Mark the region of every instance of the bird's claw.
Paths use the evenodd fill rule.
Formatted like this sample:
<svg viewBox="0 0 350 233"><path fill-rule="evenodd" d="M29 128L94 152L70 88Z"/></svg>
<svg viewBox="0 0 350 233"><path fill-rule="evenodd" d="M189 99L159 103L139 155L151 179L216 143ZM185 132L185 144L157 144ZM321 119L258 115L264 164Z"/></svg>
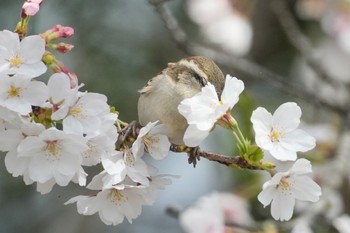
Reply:
<svg viewBox="0 0 350 233"><path fill-rule="evenodd" d="M170 148L171 151L176 152L186 152L188 155L188 162L189 164L193 164L194 167L196 167L197 161L201 160L200 159L200 148L198 147L191 147L183 146L172 144Z"/></svg>
<svg viewBox="0 0 350 233"><path fill-rule="evenodd" d="M119 136L117 144L118 147L124 143L126 141L131 141L136 139L139 133L141 126L137 121L131 121L127 126L123 128L118 132L119 134Z"/></svg>

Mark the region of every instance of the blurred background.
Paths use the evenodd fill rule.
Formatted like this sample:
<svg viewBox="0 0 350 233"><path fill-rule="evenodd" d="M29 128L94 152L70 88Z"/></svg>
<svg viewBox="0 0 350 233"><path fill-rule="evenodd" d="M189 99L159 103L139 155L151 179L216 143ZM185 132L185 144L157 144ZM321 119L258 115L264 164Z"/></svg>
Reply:
<svg viewBox="0 0 350 233"><path fill-rule="evenodd" d="M89 0L58 0L43 2L39 13L31 19L29 34L39 34L57 24L72 26L75 30L75 35L67 41L76 47L68 54L56 54L70 70L76 72L80 82L85 84L83 90L105 94L110 105L115 106L120 113L120 119L127 122L137 119L137 92L149 79L165 68L168 62L173 62L190 55L212 55L225 74L230 74L244 81L246 90L233 112L247 135L253 136L249 120L252 111L258 106L263 106L272 112L281 104L288 101L296 102L302 107L304 128L318 139L318 147L308 157L322 164L335 157L340 147L339 141L346 128L346 116L349 104L350 62L350 0L287 0L280 6L275 1L241 0L170 0L165 3L186 34L189 42L199 44L216 53L193 54L193 49L181 49L181 43L175 41L152 4L145 0L105 0L101 2ZM182 231L177 220L166 214L166 207L175 206L180 209L187 207L199 197L215 190L234 192L244 196L251 201L251 212L259 220L269 217L269 209L265 210L256 200L256 195L260 191L262 178L257 173L233 169L201 159L196 169L189 165L185 154L171 154L165 161L152 162L162 173L180 175L172 184L159 193L155 205L144 208L141 216L130 225L127 221L115 227L104 225L97 216L82 216L77 213L74 205L64 207L63 203L73 196L84 194L84 189L71 184L67 187L54 187L53 191L45 195L37 193L34 186L25 186L21 178L13 178L6 170L4 163L0 161L0 232L66 233L81 232L155 233L160 232L174 233ZM20 17L20 12L23 1L2 0L0 4L0 29L13 30ZM235 147L229 134L216 128L201 148L228 155L235 153ZM335 188L342 191L339 196L349 194L348 185ZM336 232L332 226L316 232ZM341 208L338 215L348 208L341 202Z"/></svg>

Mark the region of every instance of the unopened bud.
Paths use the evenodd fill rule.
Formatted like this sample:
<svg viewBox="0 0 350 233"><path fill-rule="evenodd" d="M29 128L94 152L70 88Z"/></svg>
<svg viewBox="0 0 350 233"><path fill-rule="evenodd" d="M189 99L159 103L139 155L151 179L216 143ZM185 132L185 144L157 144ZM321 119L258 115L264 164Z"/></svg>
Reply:
<svg viewBox="0 0 350 233"><path fill-rule="evenodd" d="M74 47L73 45L64 43L60 43L58 44L50 44L50 47L61 53L66 53L72 50Z"/></svg>
<svg viewBox="0 0 350 233"><path fill-rule="evenodd" d="M58 25L53 26L52 28L41 34L41 37L44 38L47 43L49 43L53 40L55 40L61 38L68 38L74 35L74 29L71 27L67 26L63 26L58 24Z"/></svg>
<svg viewBox="0 0 350 233"><path fill-rule="evenodd" d="M39 8L39 4L35 3L27 2L25 2L22 7L22 13L21 17L24 18L26 18L28 16L33 16L38 12L40 7Z"/></svg>

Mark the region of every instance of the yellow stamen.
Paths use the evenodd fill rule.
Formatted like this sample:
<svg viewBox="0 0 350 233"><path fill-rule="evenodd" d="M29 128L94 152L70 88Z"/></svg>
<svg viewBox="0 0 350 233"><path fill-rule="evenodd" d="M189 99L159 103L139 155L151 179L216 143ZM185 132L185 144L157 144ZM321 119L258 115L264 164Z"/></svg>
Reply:
<svg viewBox="0 0 350 233"><path fill-rule="evenodd" d="M10 62L10 66L13 67L19 68L22 64L23 63L18 54L16 54L8 61Z"/></svg>
<svg viewBox="0 0 350 233"><path fill-rule="evenodd" d="M117 190L113 190L112 192L111 190L110 196L110 200L115 204L119 205L121 204L120 202L124 201L124 202L128 200L128 197L124 195L123 194L121 191Z"/></svg>
<svg viewBox="0 0 350 233"><path fill-rule="evenodd" d="M154 147L154 145L160 141L160 138L158 137L146 136L142 138L143 143L145 144L146 150L148 152L149 152L149 148Z"/></svg>
<svg viewBox="0 0 350 233"><path fill-rule="evenodd" d="M45 141L46 143L46 145L44 149L47 153L47 159L52 161L59 160L60 158L60 153L61 147L59 141L55 140L51 141Z"/></svg>
<svg viewBox="0 0 350 233"><path fill-rule="evenodd" d="M82 109L80 107L76 106L74 107L72 107L69 112L70 112L71 115L76 116L81 116L82 114Z"/></svg>
<svg viewBox="0 0 350 233"><path fill-rule="evenodd" d="M20 88L18 88L14 86L11 85L9 90L8 91L8 97L19 97L20 95Z"/></svg>
<svg viewBox="0 0 350 233"><path fill-rule="evenodd" d="M279 141L279 140L281 136L281 134L280 133L276 131L272 131L270 135L271 141L274 142Z"/></svg>

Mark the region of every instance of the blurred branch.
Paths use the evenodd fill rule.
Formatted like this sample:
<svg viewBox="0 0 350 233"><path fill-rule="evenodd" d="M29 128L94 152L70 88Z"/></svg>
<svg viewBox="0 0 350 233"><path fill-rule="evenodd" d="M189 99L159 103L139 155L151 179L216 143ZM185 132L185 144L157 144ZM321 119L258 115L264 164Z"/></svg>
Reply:
<svg viewBox="0 0 350 233"><path fill-rule="evenodd" d="M329 83L334 86L338 86L342 84L329 74L324 68L321 64L319 60L316 56L313 48L310 41L301 31L298 25L290 11L287 5L287 1L282 0L273 0L270 5L278 20L281 26L289 41L299 52L305 59L307 63L310 67L317 75L317 77Z"/></svg>
<svg viewBox="0 0 350 233"><path fill-rule="evenodd" d="M304 100L312 101L317 104L339 113L343 113L346 111L346 107L339 104L328 102L328 99L323 99L318 96L317 90L311 92L301 85L297 85L287 80L282 76L271 71L249 60L243 58L235 57L229 54L211 49L189 41L184 30L179 25L172 13L165 5L165 0L148 0L151 5L153 5L156 10L165 24L177 46L188 54L192 55L195 54L200 54L211 58L221 65L227 68L240 71L253 77L253 78L266 81L277 88L299 98L306 99Z"/></svg>

